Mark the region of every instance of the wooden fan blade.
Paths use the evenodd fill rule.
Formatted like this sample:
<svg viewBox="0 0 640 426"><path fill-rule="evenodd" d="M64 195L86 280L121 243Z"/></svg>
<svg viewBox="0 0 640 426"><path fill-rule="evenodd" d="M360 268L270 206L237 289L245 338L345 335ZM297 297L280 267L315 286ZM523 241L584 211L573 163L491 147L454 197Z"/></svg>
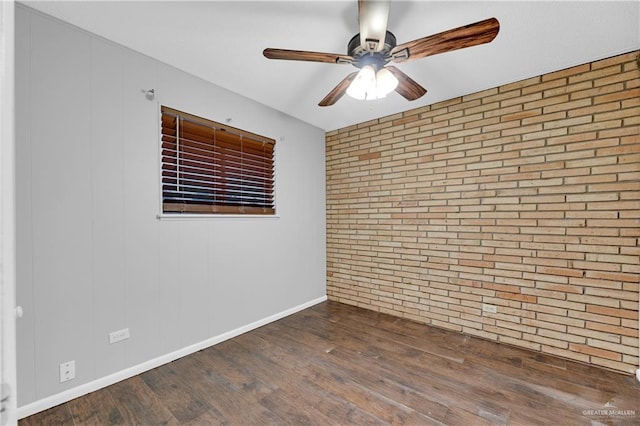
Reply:
<svg viewBox="0 0 640 426"><path fill-rule="evenodd" d="M380 51L384 48L384 44L386 36L389 11L389 0L358 0L359 14L359 23L361 46L373 51Z"/></svg>
<svg viewBox="0 0 640 426"><path fill-rule="evenodd" d="M491 42L497 35L499 31L500 25L496 18L491 18L473 24L453 29L433 35L398 45L390 52L394 62L403 62L416 59Z"/></svg>
<svg viewBox="0 0 640 426"><path fill-rule="evenodd" d="M350 74L344 79L321 100L318 105L321 106L329 106L335 104L345 93L351 83L355 78L358 73L357 71Z"/></svg>
<svg viewBox="0 0 640 426"><path fill-rule="evenodd" d="M351 56L338 54L317 52L280 49L268 48L263 51L264 56L269 59L292 60L331 63L335 63L348 64L352 63L353 58Z"/></svg>
<svg viewBox="0 0 640 426"><path fill-rule="evenodd" d="M398 85L395 90L398 93L408 100L410 101L415 100L421 97L428 91L420 85L403 72L397 68L392 66L385 67L398 79Z"/></svg>

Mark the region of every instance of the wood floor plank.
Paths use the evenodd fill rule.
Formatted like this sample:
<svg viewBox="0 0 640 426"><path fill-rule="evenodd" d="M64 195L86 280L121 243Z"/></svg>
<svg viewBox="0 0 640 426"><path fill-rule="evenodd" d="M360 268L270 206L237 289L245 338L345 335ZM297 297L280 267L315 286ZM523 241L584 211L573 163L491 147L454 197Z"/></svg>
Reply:
<svg viewBox="0 0 640 426"><path fill-rule="evenodd" d="M283 355L278 347L271 345L261 345L259 355L246 356L254 347L254 343L258 343L253 337L249 343L243 338L237 340L241 353L235 358L239 363L252 366L252 370L262 381L278 383L278 389L261 399L261 403L279 416L286 419L290 414L290 410L296 407L305 416L311 416L313 423L326 424L331 422L331 418L326 416L326 412L317 408L318 401L322 400L326 404L331 403L335 406L341 403L312 383L305 380L305 377L292 370L288 370L274 360ZM292 403L284 403L279 400L288 396ZM280 401L278 405L274 408L274 401ZM307 360L295 360L307 364Z"/></svg>
<svg viewBox="0 0 640 426"><path fill-rule="evenodd" d="M72 413L71 413L67 404L62 404L21 420L19 422L20 426L37 426L50 425L54 426L63 425L73 425L74 421Z"/></svg>
<svg viewBox="0 0 640 426"><path fill-rule="evenodd" d="M109 393L111 397L117 405L124 419L125 424L145 424L168 425L179 425L180 423L166 407L162 404L156 395L144 382L138 375L115 384L104 389L104 391Z"/></svg>
<svg viewBox="0 0 640 426"><path fill-rule="evenodd" d="M455 362L462 363L464 358L460 348L470 337L461 334L453 335L434 328L428 328L419 324L392 317L388 315L377 315L373 323L366 315L361 315L357 307L345 321L335 321L348 328L355 331L366 326L371 327L368 334L408 347L414 348L427 353L445 358Z"/></svg>
<svg viewBox="0 0 640 426"><path fill-rule="evenodd" d="M277 339L273 336L269 336L265 343L274 344L269 352L273 361L284 368L293 368L296 373L307 381L324 389L326 393L332 395L332 397L349 403L350 407L345 407L350 418L362 417L368 424L382 421L386 423L405 423L412 419L416 422L419 418L424 424L430 420L406 406L361 386L350 378L350 372L341 370L339 365L330 362L326 351L315 352L284 338ZM313 359L312 363L291 367L297 359ZM367 410L370 416L365 415Z"/></svg>
<svg viewBox="0 0 640 426"><path fill-rule="evenodd" d="M468 425L623 425L640 424L640 386L634 377L559 358L419 324L415 322L334 302L325 302L290 316L114 385L21 420L19 426L42 425L128 424L209 425L353 424ZM624 415L600 414L613 407Z"/></svg>
<svg viewBox="0 0 640 426"><path fill-rule="evenodd" d="M188 389L195 398L201 399L214 409L225 422L234 422L254 425L271 424L281 420L270 411L259 407L260 398L270 393L261 392L255 393L248 392L246 387L237 388L216 370L221 364L217 362L201 362L202 358L190 357L185 357L174 362L174 367L180 371L185 381L189 382ZM246 410L247 406L252 406L252 410Z"/></svg>
<svg viewBox="0 0 640 426"><path fill-rule="evenodd" d="M435 420L443 417L447 407L430 400L427 395L422 394L400 383L393 383L386 378L385 395L396 395L390 398L382 397L379 393L371 391L369 379L373 380L375 386L379 386L386 373L381 371L379 376L371 376L371 370L365 359L355 352L351 352L352 359L346 361L333 355L333 351L341 348L334 342L330 345L321 346L322 339L316 338L310 333L305 336L305 343L299 340L282 327L265 329L260 332L268 333L264 338L271 342L275 342L300 359L315 358L313 365L305 368L309 371L315 371L314 380L321 381L325 376L330 379L323 382L325 386L337 381L344 392L340 392L342 396L359 406L363 404L377 416L388 422L404 422L407 416L414 416L413 411ZM314 343L318 346L318 352L313 353ZM356 356L360 360L354 365L353 360ZM377 401L376 407L371 403L372 399ZM401 405L394 401L402 400ZM333 386L333 392L339 391ZM427 418L422 422L429 422ZM412 404L414 398L417 402ZM325 351L325 347L331 347Z"/></svg>
<svg viewBox="0 0 640 426"><path fill-rule="evenodd" d="M190 387L190 383L185 379L182 371L176 367L174 363L169 363L160 368L155 368L144 373L139 376L144 382L154 393L164 406L168 408L176 419L182 423L191 421L204 413L214 409L208 403L195 395Z"/></svg>
<svg viewBox="0 0 640 426"><path fill-rule="evenodd" d="M361 389L370 389L379 388L384 395L394 401L401 401L403 405L435 420L441 420L447 410L446 406L432 400L430 396L411 386L409 382L398 376L393 376L390 371L378 368L367 361L366 357L353 361L357 355L351 352L350 359L344 360L333 351L340 351L342 347L332 347L321 359L317 359L307 370L313 374L313 380L318 381L325 379L325 386L333 384L337 381L337 385L343 387L347 377L356 386Z"/></svg>
<svg viewBox="0 0 640 426"><path fill-rule="evenodd" d="M224 378L232 389L250 396L257 400L275 389L274 385L262 382L258 380L249 367L248 368L238 364L235 360L233 352L234 348L237 348L235 341L231 340L198 352L192 356L204 365L213 369L216 374Z"/></svg>
<svg viewBox="0 0 640 426"><path fill-rule="evenodd" d="M284 391L280 390L277 390L266 396L260 401L261 405L277 415L285 422L288 424L297 425L320 425L325 423L319 421L317 417L306 407L301 407L293 401L296 399Z"/></svg>
<svg viewBox="0 0 640 426"><path fill-rule="evenodd" d="M436 399L446 395L452 398L431 402L445 407L454 402L460 400L472 402L474 398L465 397L464 392L469 390L470 385L457 382L455 376L469 377L472 372L467 368L458 363L437 356L427 360L419 357L432 355L421 352L416 352L414 348L407 348L392 342L387 342L376 338L363 340L363 345L351 345L359 338L355 334L340 342L335 342L336 346L330 353L341 359L344 365L349 366L354 364L353 360L358 359L357 365L366 363L366 367L360 374L352 368L350 372L352 376L357 377L367 386L386 385L385 392L394 392L392 388L406 400L407 398L406 388L412 389L417 394L432 393ZM487 410L491 410L501 413L506 410L494 404L489 404L486 398L482 402ZM437 387L433 388L418 376L425 376L437 383ZM372 376L384 378L377 383L369 380ZM279 330L278 335L286 335L285 331ZM386 365L393 365L395 370L388 369ZM395 368L399 365L403 365L402 370ZM336 336L344 334L334 331ZM484 397L488 392L483 391ZM333 327L342 327L337 324Z"/></svg>
<svg viewBox="0 0 640 426"><path fill-rule="evenodd" d="M459 425L462 426L472 425L477 426L506 425L508 423L504 422L495 423L492 420L473 413L458 407L451 407L444 420L444 424L455 426Z"/></svg>
<svg viewBox="0 0 640 426"><path fill-rule="evenodd" d="M96 426L108 424L113 425L125 425L125 420L117 405L109 393L99 391L88 394L81 398L76 398L68 403L69 409L74 419L75 423L83 425L94 425Z"/></svg>

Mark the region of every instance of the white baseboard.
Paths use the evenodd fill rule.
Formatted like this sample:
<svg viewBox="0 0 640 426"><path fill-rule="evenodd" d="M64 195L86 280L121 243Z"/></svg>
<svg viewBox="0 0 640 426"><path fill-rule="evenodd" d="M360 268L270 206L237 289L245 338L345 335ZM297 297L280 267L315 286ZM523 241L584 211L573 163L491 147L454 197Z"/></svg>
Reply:
<svg viewBox="0 0 640 426"><path fill-rule="evenodd" d="M21 419L61 404L142 373L185 356L196 352L247 332L328 300L326 295L291 308L238 328L211 338L150 360L109 375L25 405L17 408L17 418Z"/></svg>

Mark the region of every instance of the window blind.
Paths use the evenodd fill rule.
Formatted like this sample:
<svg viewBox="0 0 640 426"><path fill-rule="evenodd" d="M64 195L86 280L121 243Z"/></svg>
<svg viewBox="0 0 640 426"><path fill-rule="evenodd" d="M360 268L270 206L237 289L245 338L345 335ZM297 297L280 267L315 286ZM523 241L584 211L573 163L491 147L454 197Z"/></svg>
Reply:
<svg viewBox="0 0 640 426"><path fill-rule="evenodd" d="M161 163L162 199L163 213L242 214L275 214L274 197L274 140L162 106L161 111Z"/></svg>

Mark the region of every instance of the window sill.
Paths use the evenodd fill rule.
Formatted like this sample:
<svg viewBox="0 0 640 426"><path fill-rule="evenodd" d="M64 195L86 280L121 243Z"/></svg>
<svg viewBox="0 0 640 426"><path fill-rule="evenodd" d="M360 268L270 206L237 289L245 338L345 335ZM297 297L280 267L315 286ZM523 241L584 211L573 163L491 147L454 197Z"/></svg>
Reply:
<svg viewBox="0 0 640 426"><path fill-rule="evenodd" d="M201 220L224 219L234 219L238 218L245 219L258 219L262 220L267 219L279 219L280 215L271 215L249 214L186 214L180 213L172 214L159 214L155 217L160 221L169 220Z"/></svg>

